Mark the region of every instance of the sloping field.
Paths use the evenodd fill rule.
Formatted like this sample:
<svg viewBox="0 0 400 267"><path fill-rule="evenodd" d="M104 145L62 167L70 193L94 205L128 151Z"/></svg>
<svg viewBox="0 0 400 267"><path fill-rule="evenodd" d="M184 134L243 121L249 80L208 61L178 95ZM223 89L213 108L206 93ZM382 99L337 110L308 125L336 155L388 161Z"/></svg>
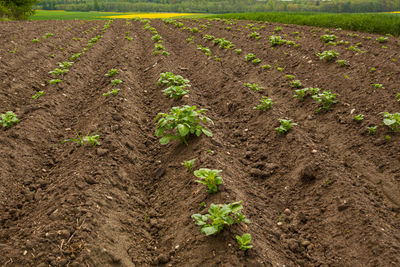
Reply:
<svg viewBox="0 0 400 267"><path fill-rule="evenodd" d="M0 265L5 266L368 266L400 266L400 260L400 134L384 124L382 111L394 114L400 110L396 96L400 91L400 38L390 37L382 43L377 42L378 35L300 26L265 23L194 20L166 21L114 21L0 22L0 112L13 111L20 121L12 127L0 130ZM207 109L206 115L215 125L205 124L214 136L189 137L187 146L178 140L162 146L155 134L155 116L160 112L169 112L173 106L192 105ZM243 213L250 222L226 226L218 235L204 236L190 215L197 213L205 214L211 204L227 204L242 200ZM160 73L173 72L191 81L190 93L179 100L166 97L161 91L167 87L157 85ZM223 182L217 193L211 195L181 163L195 158L194 170L201 168L220 169ZM292 95L301 88L319 88L337 95L329 109L317 111L321 106L316 100L325 98L317 93L312 99L309 89L302 101ZM77 137L75 131L82 135L99 135L100 145L94 147L61 141ZM245 252L239 250L234 236L251 233L253 248ZM290 119L297 124L284 135L277 134L278 119ZM272 108L263 111L254 109L263 95L273 100ZM334 49L339 55L331 61L321 60L315 54ZM268 40L271 34L296 43L271 46ZM323 44L321 35L336 35L335 45ZM48 74L57 68L64 70L62 75ZM253 53L261 62L244 59ZM105 76L113 68L119 72L113 77ZM103 93L118 89L117 94L104 97ZM31 97L40 91L47 92L35 100ZM74 62L69 68L57 62ZM156 31L162 38L159 44L154 37ZM358 122L353 118L360 113L364 119ZM234 48L221 49L221 43ZM370 133L373 126L378 126L374 134ZM345 60L342 67L335 60Z"/></svg>

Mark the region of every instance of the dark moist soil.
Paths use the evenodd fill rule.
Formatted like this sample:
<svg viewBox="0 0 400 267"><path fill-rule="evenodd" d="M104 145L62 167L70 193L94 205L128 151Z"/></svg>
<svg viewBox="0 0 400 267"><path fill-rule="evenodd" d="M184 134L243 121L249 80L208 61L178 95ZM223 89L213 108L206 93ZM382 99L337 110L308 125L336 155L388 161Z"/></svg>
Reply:
<svg viewBox="0 0 400 267"><path fill-rule="evenodd" d="M400 105L394 96L399 92L400 68L399 38L390 37L385 49L375 41L377 35L360 33L356 36L347 36L351 32L330 29L335 35L353 45L361 42L363 53L347 50L345 46L326 46L318 39L326 30L312 32L312 27L272 24L255 24L262 39L254 40L247 36L255 30L245 22L229 25L222 21L211 21L206 29L204 20L182 20L186 27L198 27L203 32L194 33L157 20L150 21L161 36L169 56L153 56L154 44L149 31L144 31L142 22L115 20L96 43L76 61L59 85L48 85L47 81L54 78L49 72L75 53L81 52L91 38L100 34L106 21L0 22L0 113L14 110L21 122L8 130L0 129L0 265L5 266L282 266L400 266L400 232L400 136L382 125L381 112L399 112ZM162 147L154 135L156 114L184 104L206 108L215 125L210 127L214 137L190 138L188 147L176 141ZM211 203L229 203L242 200L243 212L252 223L231 226L216 236L205 237L190 217L193 213L205 213ZM318 105L309 97L301 102L295 98L287 74L293 75L306 87L317 87L337 93L338 102L328 111L317 112ZM181 100L167 99L156 84L160 73L170 71L189 79L192 85L190 94ZM195 168L221 169L224 182L218 193L210 195L180 163L186 160L196 158ZM60 142L75 137L75 130L82 134L99 134L101 146L95 148ZM298 42L301 47L283 46L272 49L267 40L277 26L282 26L281 37ZM205 34L226 38L242 49L242 55L235 54L234 49L223 50L201 37ZM314 53L335 49L350 65L340 68L337 63L320 61ZM111 90L110 78L104 75L114 67L120 71L114 78L123 80L116 97L103 97L103 93ZM245 253L238 250L235 235L251 232L254 248ZM279 136L274 129L279 126L278 118L290 118L297 123L286 136ZM253 110L263 95L270 97L275 103L270 111ZM246 53L254 53L262 62L257 66L244 60ZM246 82L259 84L264 90L255 92L243 87ZM212 57L206 57L195 44L211 47ZM36 101L30 97L39 89L48 92ZM375 135L368 135L367 126L380 125ZM366 118L360 123L354 122L353 116L361 113ZM382 83L385 89L372 90L373 83ZM49 31L54 37L41 39ZM31 40L36 37L42 40L34 45ZM260 68L266 64L273 66L269 70ZM194 44L185 40L194 35ZM284 68L282 72L277 71L276 66Z"/></svg>

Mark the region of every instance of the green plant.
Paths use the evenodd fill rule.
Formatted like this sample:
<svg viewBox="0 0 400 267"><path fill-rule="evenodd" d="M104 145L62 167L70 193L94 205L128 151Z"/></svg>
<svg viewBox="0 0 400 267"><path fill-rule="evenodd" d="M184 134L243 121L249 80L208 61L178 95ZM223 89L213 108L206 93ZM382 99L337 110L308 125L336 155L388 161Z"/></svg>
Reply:
<svg viewBox="0 0 400 267"><path fill-rule="evenodd" d="M257 59L253 59L251 62L255 65L259 64L261 61L260 59L256 58Z"/></svg>
<svg viewBox="0 0 400 267"><path fill-rule="evenodd" d="M237 49L236 48L235 53L239 55L240 54L242 53L242 49Z"/></svg>
<svg viewBox="0 0 400 267"><path fill-rule="evenodd" d="M86 144L88 144L92 146L93 147L95 147L102 144L98 141L100 136L98 135L89 135L89 134L85 136L79 135L77 131L75 130L77 137L78 138L67 139L62 141L61 143L72 142L74 142L79 146Z"/></svg>
<svg viewBox="0 0 400 267"><path fill-rule="evenodd" d="M256 91L263 90L264 88L260 86L259 87L257 83L252 84L250 83L244 83L244 85L245 87L250 89L254 91Z"/></svg>
<svg viewBox="0 0 400 267"><path fill-rule="evenodd" d="M185 161L182 163L180 163L186 167L188 172L192 172L193 170L193 166L196 159L192 159L192 160Z"/></svg>
<svg viewBox="0 0 400 267"><path fill-rule="evenodd" d="M55 35L51 33L47 33L41 38L46 39L53 36Z"/></svg>
<svg viewBox="0 0 400 267"><path fill-rule="evenodd" d="M189 30L193 33L195 33L199 32L199 29L197 27L193 27L192 29Z"/></svg>
<svg viewBox="0 0 400 267"><path fill-rule="evenodd" d="M195 37L193 36L191 36L187 38L186 41L186 42L190 43L191 41L192 43Z"/></svg>
<svg viewBox="0 0 400 267"><path fill-rule="evenodd" d="M125 36L124 38L129 41L132 41L134 39L130 36Z"/></svg>
<svg viewBox="0 0 400 267"><path fill-rule="evenodd" d="M400 101L400 93L397 93L396 98L399 103Z"/></svg>
<svg viewBox="0 0 400 267"><path fill-rule="evenodd" d="M251 235L248 233L246 233L241 236L237 235L236 234L236 239L239 246L239 249L243 251L248 251L246 250L250 249L254 247L251 245Z"/></svg>
<svg viewBox="0 0 400 267"><path fill-rule="evenodd" d="M68 73L68 69L61 69L57 68L49 72L49 74L61 75L66 73L67 71Z"/></svg>
<svg viewBox="0 0 400 267"><path fill-rule="evenodd" d="M263 64L262 69L268 69L272 68L272 66L267 64L268 65L264 65Z"/></svg>
<svg viewBox="0 0 400 267"><path fill-rule="evenodd" d="M171 85L180 86L184 86L182 85L189 86L190 88L189 82L191 82L187 79L185 79L180 75L175 75L174 73L170 72L160 73L160 77L157 83L159 84L157 85L162 85L173 86Z"/></svg>
<svg viewBox="0 0 400 267"><path fill-rule="evenodd" d="M378 126L371 126L366 128L369 130L369 134L372 135L374 135L376 130L377 130Z"/></svg>
<svg viewBox="0 0 400 267"><path fill-rule="evenodd" d="M320 60L330 61L335 58L340 54L338 53L333 50L327 50L329 51L324 51L320 53L315 54L319 57Z"/></svg>
<svg viewBox="0 0 400 267"><path fill-rule="evenodd" d="M113 95L115 96L119 93L120 89L112 89L112 90L106 93L103 93L103 96L109 97L107 96Z"/></svg>
<svg viewBox="0 0 400 267"><path fill-rule="evenodd" d="M345 60L338 60L336 61L340 67L344 67L344 66L348 65L348 62Z"/></svg>
<svg viewBox="0 0 400 267"><path fill-rule="evenodd" d="M73 55L69 58L69 59L73 61L80 57L82 53L77 53Z"/></svg>
<svg viewBox="0 0 400 267"><path fill-rule="evenodd" d="M208 189L207 192L211 194L217 192L218 190L218 185L222 184L223 181L221 176L218 174L223 171L221 170L217 170L215 169L213 170L205 168L201 168L201 169L194 171L194 175L199 178L200 178L200 180L196 180L196 182L206 185Z"/></svg>
<svg viewBox="0 0 400 267"><path fill-rule="evenodd" d="M396 113L392 114L388 112L383 112L378 114L384 114L383 124L389 127L391 127L392 131L396 132L400 131L400 113Z"/></svg>
<svg viewBox="0 0 400 267"><path fill-rule="evenodd" d="M188 85L181 85L179 86L173 85L163 90L164 95L171 97L169 98L181 99L182 97L190 92L190 90L185 90L185 87Z"/></svg>
<svg viewBox="0 0 400 267"><path fill-rule="evenodd" d="M47 93L44 91L39 91L34 95L32 97L33 99L37 99Z"/></svg>
<svg viewBox="0 0 400 267"><path fill-rule="evenodd" d="M370 84L374 87L375 91L376 89L380 89L380 88L384 89L383 85L381 84Z"/></svg>
<svg viewBox="0 0 400 267"><path fill-rule="evenodd" d="M117 73L118 75L118 69L112 69L106 74L105 75L105 76L110 77L112 77L116 75Z"/></svg>
<svg viewBox="0 0 400 267"><path fill-rule="evenodd" d="M354 120L358 122L359 122L363 121L364 117L364 115L363 114L359 114L359 115L354 116Z"/></svg>
<svg viewBox="0 0 400 267"><path fill-rule="evenodd" d="M277 71L281 72L285 69L281 67L276 67Z"/></svg>
<svg viewBox="0 0 400 267"><path fill-rule="evenodd" d="M195 220L195 224L201 227L200 232L205 234L206 236L218 234L223 229L225 225L229 226L235 224L241 223L242 222L249 223L249 219L248 221L243 214L239 212L242 208L241 201L232 203L219 205L211 204L207 214L204 215L200 214L193 214L191 217Z"/></svg>
<svg viewBox="0 0 400 267"><path fill-rule="evenodd" d="M159 34L157 34L153 36L152 35L151 39L156 42L160 41L162 38Z"/></svg>
<svg viewBox="0 0 400 267"><path fill-rule="evenodd" d="M202 45L197 45L197 48L205 54L205 55L210 56L211 56L211 52L210 48L201 46Z"/></svg>
<svg viewBox="0 0 400 267"><path fill-rule="evenodd" d="M291 83L291 87L295 88L299 88L303 86L302 85L300 81L299 80L295 80L290 82Z"/></svg>
<svg viewBox="0 0 400 267"><path fill-rule="evenodd" d="M210 35L207 34L203 36L203 39L211 40L215 39L215 37L211 35Z"/></svg>
<svg viewBox="0 0 400 267"><path fill-rule="evenodd" d="M311 94L311 95L315 95L319 93L320 89L321 88L307 88Z"/></svg>
<svg viewBox="0 0 400 267"><path fill-rule="evenodd" d="M388 41L388 38L386 37L379 37L375 39L380 43L384 43Z"/></svg>
<svg viewBox="0 0 400 267"><path fill-rule="evenodd" d="M60 68L65 69L69 69L73 64L73 62L70 62L66 61L64 62L60 62L56 63L58 64Z"/></svg>
<svg viewBox="0 0 400 267"><path fill-rule="evenodd" d="M35 39L31 40L32 43L37 43L41 41L37 38L33 38Z"/></svg>
<svg viewBox="0 0 400 267"><path fill-rule="evenodd" d="M309 88L305 88L303 89L299 89L295 90L295 94L292 96L297 98L301 101L303 101L303 100L309 90Z"/></svg>
<svg viewBox="0 0 400 267"><path fill-rule="evenodd" d="M19 120L16 115L12 111L8 111L5 113L0 115L0 124L6 129L10 128L10 127L19 122Z"/></svg>
<svg viewBox="0 0 400 267"><path fill-rule="evenodd" d="M261 38L259 33L257 32L253 32L249 34L248 37L255 39L260 39Z"/></svg>
<svg viewBox="0 0 400 267"><path fill-rule="evenodd" d="M293 75L288 74L287 73L286 78L290 79L294 79L296 77Z"/></svg>
<svg viewBox="0 0 400 267"><path fill-rule="evenodd" d="M179 139L187 145L187 137L192 134L199 136L203 133L207 136L212 136L211 132L200 124L201 122L206 123L208 122L213 124L212 120L202 114L206 112L206 109L199 109L198 111L196 106L188 106L186 105L181 107L173 107L170 113L160 113L156 116L155 121L158 120L156 129L155 134L158 137L163 136L160 140L160 144L168 144L172 140Z"/></svg>
<svg viewBox="0 0 400 267"><path fill-rule="evenodd" d="M283 45L287 43L287 40L284 39L280 36L275 36L273 35L269 37L269 41L272 47L273 46Z"/></svg>
<svg viewBox="0 0 400 267"><path fill-rule="evenodd" d="M385 139L386 141L390 141L391 137L390 135L385 135Z"/></svg>
<svg viewBox="0 0 400 267"><path fill-rule="evenodd" d="M113 86L118 85L122 83L122 80L118 79L113 79L115 80L111 80L111 83Z"/></svg>
<svg viewBox="0 0 400 267"><path fill-rule="evenodd" d="M245 58L246 61L251 61L255 59L256 59L256 55L251 53L250 53L246 55Z"/></svg>
<svg viewBox="0 0 400 267"><path fill-rule="evenodd" d="M326 43L335 41L337 38L337 36L333 35L323 35L320 37L323 42Z"/></svg>
<svg viewBox="0 0 400 267"><path fill-rule="evenodd" d="M267 110L271 108L274 103L273 104L272 99L271 99L266 96L262 96L262 98L258 101L262 103L252 109L263 110Z"/></svg>
<svg viewBox="0 0 400 267"><path fill-rule="evenodd" d="M156 43L155 46L155 51L158 51L165 50L165 48L162 44Z"/></svg>
<svg viewBox="0 0 400 267"><path fill-rule="evenodd" d="M215 38L214 37L213 42L216 46L218 44L221 49L229 49L234 47L234 44L233 43L229 41L224 38Z"/></svg>
<svg viewBox="0 0 400 267"><path fill-rule="evenodd" d="M48 82L50 85L55 84L61 83L62 80L60 79L53 79Z"/></svg>
<svg viewBox="0 0 400 267"><path fill-rule="evenodd" d="M273 30L276 32L278 32L282 31L282 27L277 27Z"/></svg>
<svg viewBox="0 0 400 267"><path fill-rule="evenodd" d="M320 111L323 107L323 109L328 110L332 104L337 103L337 102L335 99L337 95L333 93L332 94L329 90L327 91L323 91L323 93L313 95L312 98L319 104L323 106L316 111Z"/></svg>
<svg viewBox="0 0 400 267"><path fill-rule="evenodd" d="M279 134L284 135L288 132L290 128L297 125L297 123L292 123L290 119L286 120L287 119L278 119L278 120L280 123L282 125L274 129L279 133Z"/></svg>

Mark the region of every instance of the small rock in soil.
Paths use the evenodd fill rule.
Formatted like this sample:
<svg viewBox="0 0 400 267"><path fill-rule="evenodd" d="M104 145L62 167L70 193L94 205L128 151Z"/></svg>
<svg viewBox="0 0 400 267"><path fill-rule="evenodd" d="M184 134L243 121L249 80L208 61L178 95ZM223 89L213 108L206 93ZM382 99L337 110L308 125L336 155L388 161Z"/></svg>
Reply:
<svg viewBox="0 0 400 267"><path fill-rule="evenodd" d="M97 155L102 156L108 153L108 149L99 148L98 147L96 151Z"/></svg>
<svg viewBox="0 0 400 267"><path fill-rule="evenodd" d="M290 250L294 252L298 252L299 250L299 246L298 242L294 239L290 239L286 242L288 242L288 246Z"/></svg>
<svg viewBox="0 0 400 267"><path fill-rule="evenodd" d="M158 264L164 264L168 262L169 261L169 257L165 254L160 254L157 258L157 260L156 260Z"/></svg>

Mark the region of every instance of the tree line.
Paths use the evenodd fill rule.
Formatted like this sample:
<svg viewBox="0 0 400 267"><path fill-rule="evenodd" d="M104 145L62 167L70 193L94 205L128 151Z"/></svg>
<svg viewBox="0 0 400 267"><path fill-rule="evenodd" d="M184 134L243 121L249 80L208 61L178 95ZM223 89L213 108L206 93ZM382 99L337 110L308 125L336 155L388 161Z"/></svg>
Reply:
<svg viewBox="0 0 400 267"><path fill-rule="evenodd" d="M103 11L126 12L140 11L153 12L186 12L219 13L244 12L290 11L335 12L333 13L346 12L383 12L400 10L400 0L301 0L236 0L139 0L41 0L37 7L42 9L49 10L84 11Z"/></svg>
<svg viewBox="0 0 400 267"><path fill-rule="evenodd" d="M39 1L37 0L0 0L0 18L17 19L27 19L32 13L33 15L33 8L32 10L33 5L37 3Z"/></svg>

